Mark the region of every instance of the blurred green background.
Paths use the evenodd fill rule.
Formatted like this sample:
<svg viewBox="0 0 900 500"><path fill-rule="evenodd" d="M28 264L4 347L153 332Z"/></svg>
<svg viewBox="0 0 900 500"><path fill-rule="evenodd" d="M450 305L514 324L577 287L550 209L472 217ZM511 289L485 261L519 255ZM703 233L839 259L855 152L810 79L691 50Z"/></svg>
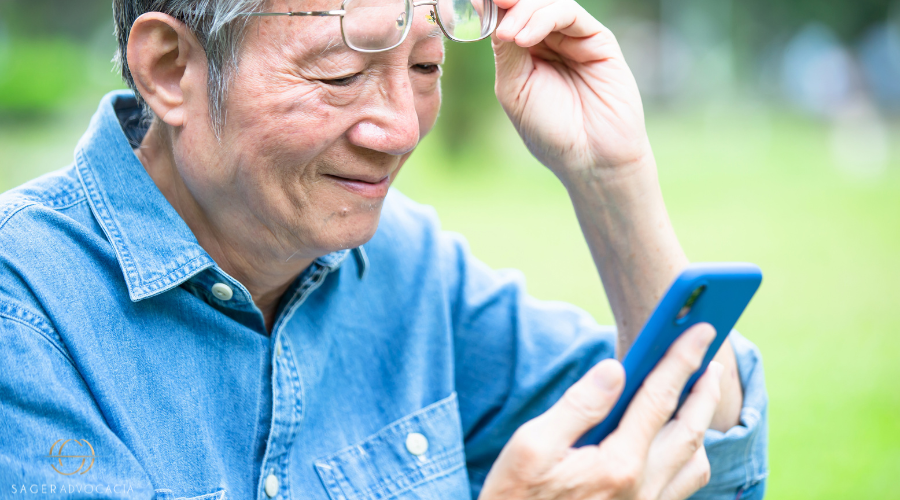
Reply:
<svg viewBox="0 0 900 500"><path fill-rule="evenodd" d="M770 398L770 475L768 492L771 499L900 499L894 480L900 475L900 354L900 122L897 118L900 100L900 4L884 0L844 2L754 0L584 0L584 5L616 32L641 87L664 194L680 239L693 261L752 261L764 268L764 284L737 327L763 351ZM488 42L449 45L443 85L445 100L438 126L407 164L396 185L412 198L436 207L446 228L466 235L476 255L495 268L516 267L526 274L530 292L539 298L573 302L591 312L602 323L612 322L611 314L564 189L524 148L493 97L493 66ZM114 48L109 0L0 0L0 191L72 162L72 151L103 93L122 86L110 63Z"/></svg>

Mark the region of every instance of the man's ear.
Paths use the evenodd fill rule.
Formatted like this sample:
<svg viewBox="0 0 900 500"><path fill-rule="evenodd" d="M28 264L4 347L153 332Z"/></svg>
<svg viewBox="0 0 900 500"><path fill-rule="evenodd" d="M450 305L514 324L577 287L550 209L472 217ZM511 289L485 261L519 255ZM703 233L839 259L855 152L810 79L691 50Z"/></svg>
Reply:
<svg viewBox="0 0 900 500"><path fill-rule="evenodd" d="M192 97L206 98L206 85L207 63L204 51L196 38L184 24L171 16L157 12L150 12L142 15L135 21L131 29L126 53L128 65L138 91L156 115L171 127L183 127L187 115L185 109L188 99Z"/></svg>

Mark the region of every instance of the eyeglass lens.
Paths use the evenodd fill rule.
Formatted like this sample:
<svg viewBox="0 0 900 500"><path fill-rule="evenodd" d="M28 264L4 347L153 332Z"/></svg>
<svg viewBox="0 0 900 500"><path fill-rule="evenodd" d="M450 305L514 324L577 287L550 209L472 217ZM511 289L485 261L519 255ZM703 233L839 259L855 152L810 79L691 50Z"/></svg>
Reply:
<svg viewBox="0 0 900 500"><path fill-rule="evenodd" d="M493 12L491 0L438 0L438 13L441 22L447 34L456 41L470 41L479 40L490 34Z"/></svg>
<svg viewBox="0 0 900 500"><path fill-rule="evenodd" d="M342 19L342 26L345 42L353 49L365 51L377 51L395 47L401 43L410 28L412 14L412 3L404 0L347 0L343 6L345 13ZM472 41L479 40L489 35L495 11L490 0L438 0L436 8L438 18L447 34L455 41Z"/></svg>
<svg viewBox="0 0 900 500"><path fill-rule="evenodd" d="M351 48L366 51L382 50L396 46L402 41L409 28L411 3L401 0L347 0L344 4L345 13L342 19L342 27L345 41Z"/></svg>

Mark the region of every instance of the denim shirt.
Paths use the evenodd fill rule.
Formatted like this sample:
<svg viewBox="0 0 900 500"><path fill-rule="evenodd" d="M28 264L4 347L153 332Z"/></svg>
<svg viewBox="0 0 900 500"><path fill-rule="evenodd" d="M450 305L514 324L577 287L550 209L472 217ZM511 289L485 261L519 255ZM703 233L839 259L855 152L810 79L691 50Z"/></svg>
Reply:
<svg viewBox="0 0 900 500"><path fill-rule="evenodd" d="M0 195L0 498L307 499L311 500L474 499L500 450L520 424L546 410L595 363L614 355L615 333L572 305L529 298L520 273L494 271L473 257L460 236L440 230L435 212L392 189L386 199L377 233L364 247L325 254L299 275L282 299L271 335L245 287L217 266L145 171L132 149L143 135L133 94L119 91L105 97L76 150L73 165ZM759 351L736 332L732 337L745 396L740 425L724 433L708 430L706 444L713 471L711 482L696 498L762 498L766 473L766 395Z"/></svg>

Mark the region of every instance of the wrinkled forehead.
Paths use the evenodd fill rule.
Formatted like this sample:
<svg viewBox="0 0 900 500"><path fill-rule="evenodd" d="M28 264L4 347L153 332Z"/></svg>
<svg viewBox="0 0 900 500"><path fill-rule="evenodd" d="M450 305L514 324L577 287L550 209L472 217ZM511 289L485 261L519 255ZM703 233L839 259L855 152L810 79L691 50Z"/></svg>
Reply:
<svg viewBox="0 0 900 500"><path fill-rule="evenodd" d="M278 47L279 52L292 58L311 59L325 57L334 54L361 55L344 44L341 32L341 16L266 16L258 18L257 32L261 38ZM431 40L441 43L443 38L439 27L428 19L432 6L423 6L414 8L412 25L404 45L414 45ZM267 3L264 7L265 12L287 12L332 11L342 9L343 0L278 0Z"/></svg>

